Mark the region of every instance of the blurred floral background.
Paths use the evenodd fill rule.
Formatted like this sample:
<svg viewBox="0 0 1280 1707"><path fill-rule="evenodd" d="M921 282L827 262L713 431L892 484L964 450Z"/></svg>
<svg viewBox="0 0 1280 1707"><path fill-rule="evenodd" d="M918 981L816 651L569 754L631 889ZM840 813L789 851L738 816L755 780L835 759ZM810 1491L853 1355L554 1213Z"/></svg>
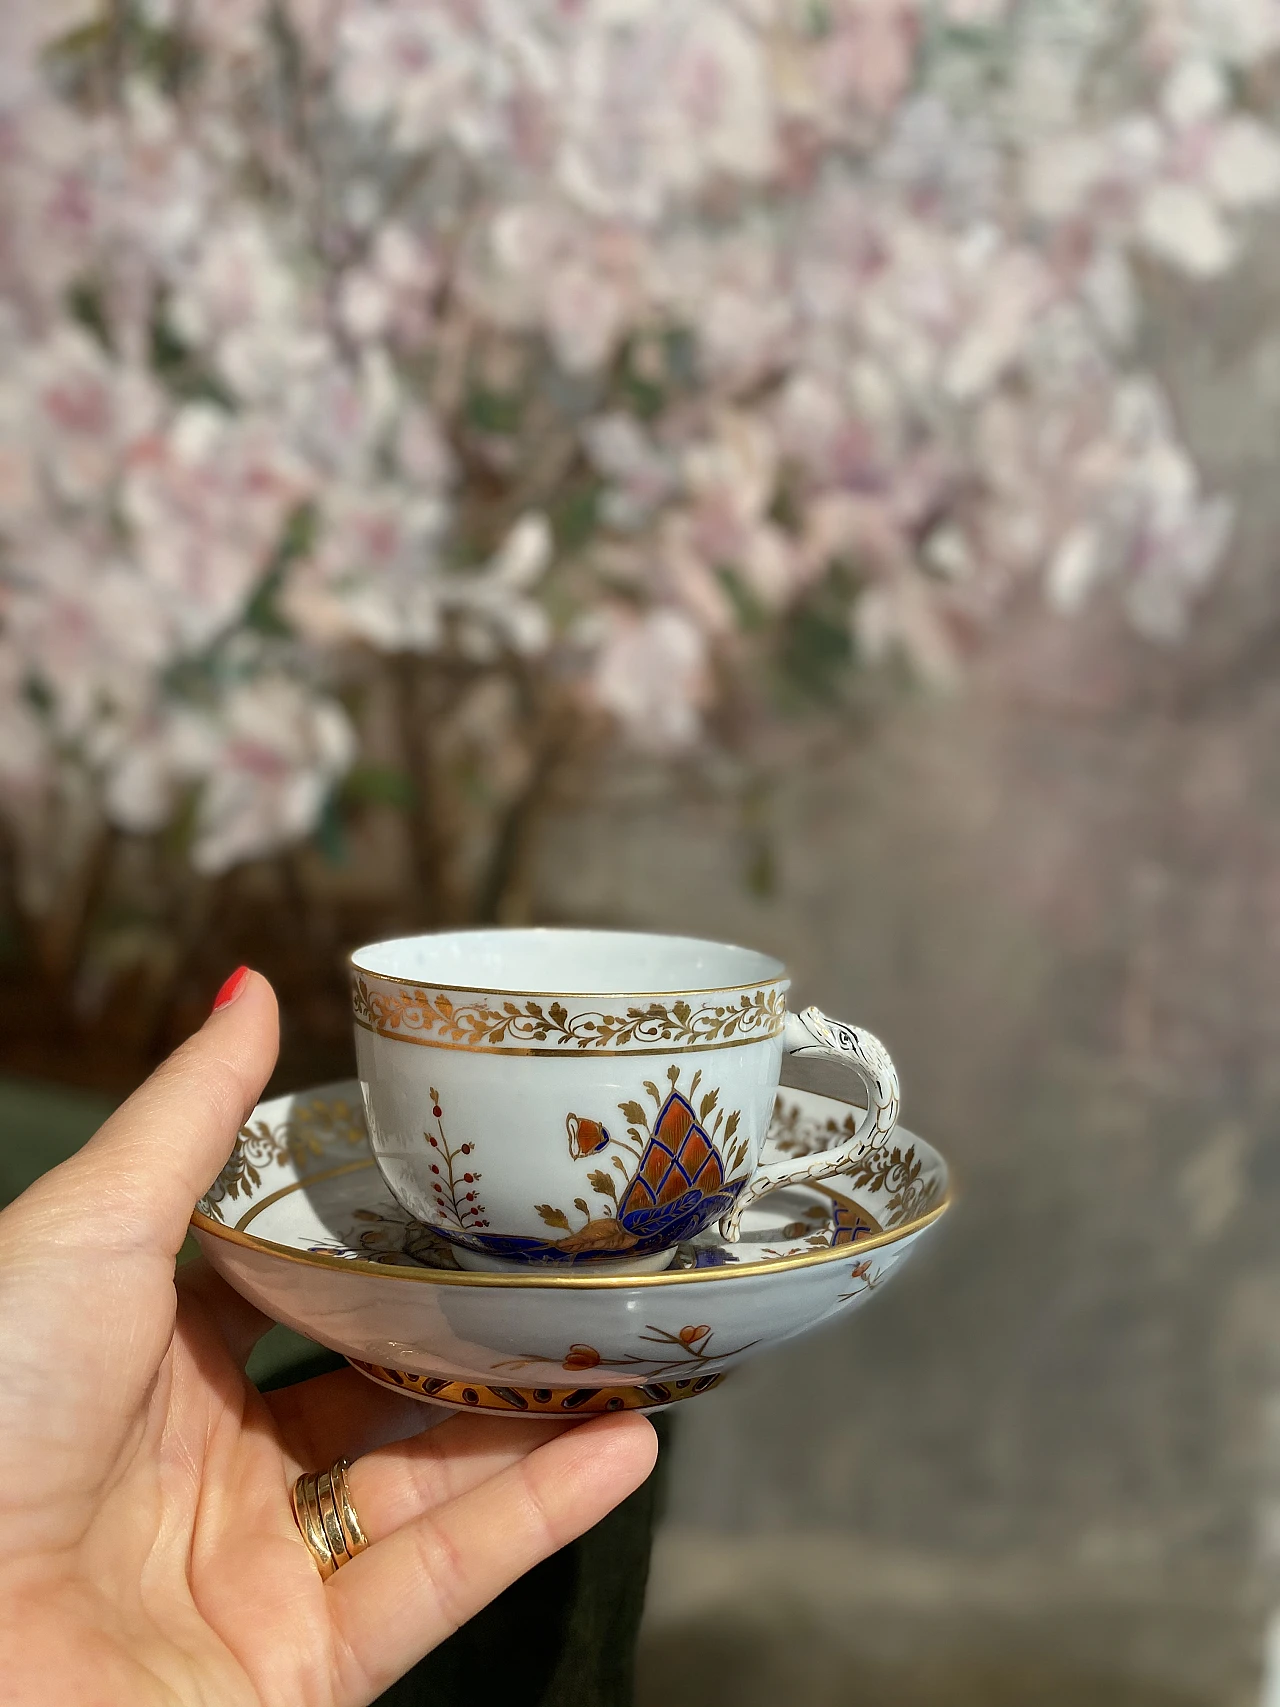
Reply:
<svg viewBox="0 0 1280 1707"><path fill-rule="evenodd" d="M903 1066L908 1116L958 1159L969 1195L929 1268L826 1345L759 1368L689 1419L653 1611L653 1701L676 1670L738 1700L859 1701L1258 1701L1278 1524L1273 1162L1280 932L1274 541L1280 374L1273 282L1280 251L1280 0L43 0L8 0L0 20L0 1021L9 1068L120 1090L196 1021L226 968L247 959L276 979L288 1017L281 1084L344 1070L349 1044L342 952L358 939L457 921L622 922L751 940L787 956L802 992L883 1032ZM758 1540L740 1556L714 1539L738 1527Z"/></svg>

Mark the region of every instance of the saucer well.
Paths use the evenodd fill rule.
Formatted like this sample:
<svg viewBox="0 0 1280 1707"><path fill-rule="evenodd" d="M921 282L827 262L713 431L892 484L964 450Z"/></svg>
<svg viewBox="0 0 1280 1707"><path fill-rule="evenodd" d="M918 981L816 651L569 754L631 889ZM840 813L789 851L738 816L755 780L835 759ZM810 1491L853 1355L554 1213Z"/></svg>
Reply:
<svg viewBox="0 0 1280 1707"><path fill-rule="evenodd" d="M737 1363L855 1307L876 1290L947 1206L948 1169L936 1150L901 1128L847 1172L819 1185L780 1189L748 1210L739 1243L727 1244L713 1228L677 1248L672 1265L659 1273L614 1275L534 1269L518 1275L461 1271L447 1242L405 1213L386 1189L369 1149L359 1083L348 1081L272 1099L256 1108L218 1179L198 1205L191 1226L208 1259L229 1283L269 1316L342 1354L368 1379L439 1405L504 1414L580 1415L624 1409L655 1410L711 1389ZM837 1098L785 1088L779 1092L765 1159L806 1155L853 1128L861 1111Z"/></svg>

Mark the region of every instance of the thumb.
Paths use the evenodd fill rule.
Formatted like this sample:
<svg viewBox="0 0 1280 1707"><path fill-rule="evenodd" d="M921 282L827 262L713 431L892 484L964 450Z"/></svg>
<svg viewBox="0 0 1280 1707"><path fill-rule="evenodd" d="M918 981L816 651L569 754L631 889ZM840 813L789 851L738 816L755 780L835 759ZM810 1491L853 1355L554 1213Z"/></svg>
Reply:
<svg viewBox="0 0 1280 1707"><path fill-rule="evenodd" d="M176 1254L182 1244L192 1210L227 1161L241 1126L258 1100L276 1061L279 1037L277 1001L268 981L243 967L223 986L219 1003L199 1031L173 1052L107 1121L77 1155L45 1179L51 1188L72 1192L84 1213L76 1218L83 1233L86 1221L111 1239Z"/></svg>

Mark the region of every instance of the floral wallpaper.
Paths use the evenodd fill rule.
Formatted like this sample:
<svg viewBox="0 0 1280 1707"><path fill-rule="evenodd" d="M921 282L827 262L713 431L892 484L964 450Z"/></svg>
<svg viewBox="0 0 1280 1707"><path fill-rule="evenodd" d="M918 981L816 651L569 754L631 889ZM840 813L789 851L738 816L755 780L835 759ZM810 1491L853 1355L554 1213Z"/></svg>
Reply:
<svg viewBox="0 0 1280 1707"><path fill-rule="evenodd" d="M927 680L949 681L1019 589L1033 585L1066 616L1093 596L1120 598L1137 630L1160 644L1184 635L1229 545L1231 505L1203 487L1164 394L1136 355L1146 279L1168 267L1212 289L1280 195L1280 137L1267 118L1267 78L1280 51L1278 0L401 0L8 1L0 33L0 802L34 894L69 809L136 836L175 832L196 871L212 875L310 836L369 743L360 684L405 662L451 685L423 723L482 748L495 778L548 694L562 720L598 719L646 750L683 751L706 739L735 684L788 673L806 686L897 655Z"/></svg>

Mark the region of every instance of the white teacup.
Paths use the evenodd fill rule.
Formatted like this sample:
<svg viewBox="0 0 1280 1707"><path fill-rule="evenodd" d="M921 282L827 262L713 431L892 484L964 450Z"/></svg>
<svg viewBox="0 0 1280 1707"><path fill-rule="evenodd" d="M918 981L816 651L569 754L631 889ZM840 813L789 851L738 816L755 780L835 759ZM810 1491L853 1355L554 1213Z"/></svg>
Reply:
<svg viewBox="0 0 1280 1707"><path fill-rule="evenodd" d="M899 1090L895 1067L877 1038L808 1009L796 1016L784 1008L789 981L782 964L756 951L683 937L592 930L494 929L404 937L360 948L351 957L358 1065L373 1152L390 1191L409 1213L450 1239L464 1268L520 1271L533 1264L649 1271L666 1266L676 1245L716 1220L731 1241L746 1207L771 1189L834 1175L888 1136L898 1118ZM868 1111L851 1139L813 1155L760 1165L784 1053L832 1058L852 1071L867 1089Z"/></svg>

